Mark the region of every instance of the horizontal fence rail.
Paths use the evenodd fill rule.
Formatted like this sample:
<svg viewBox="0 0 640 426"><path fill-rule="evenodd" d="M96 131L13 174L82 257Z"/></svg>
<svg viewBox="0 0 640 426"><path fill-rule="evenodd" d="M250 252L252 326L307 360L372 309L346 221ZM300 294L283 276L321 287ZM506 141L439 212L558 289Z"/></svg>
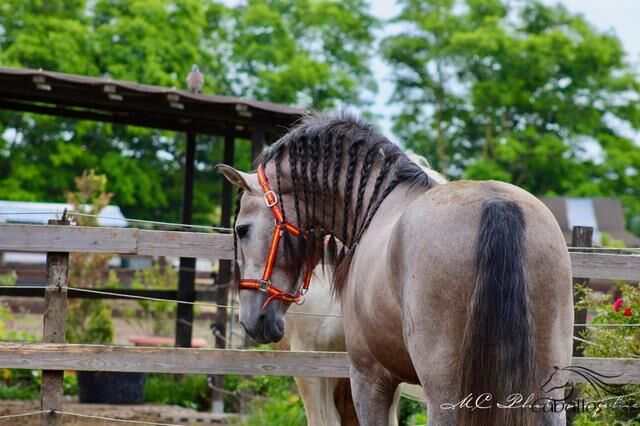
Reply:
<svg viewBox="0 0 640 426"><path fill-rule="evenodd" d="M573 252L570 253L574 278L604 279L609 280L617 280L640 281L640 255L630 255Z"/></svg>
<svg viewBox="0 0 640 426"><path fill-rule="evenodd" d="M228 234L218 234L172 231L160 231L120 228L42 225L0 224L0 250L13 251L46 252L50 251L67 252L91 252L182 257L191 257L214 260L223 259L233 259L233 237ZM570 252L574 278L640 281L640 255L624 254L586 253Z"/></svg>
<svg viewBox="0 0 640 426"><path fill-rule="evenodd" d="M107 371L195 374L279 375L284 376L331 377L349 377L350 364L347 353L339 352L254 351L250 350L163 348L65 344L21 343L0 343L0 368L90 371ZM584 367L604 375L618 377L606 378L607 383L629 384L640 384L640 359L590 358L573 358L572 366ZM587 383L582 376L572 374L569 379L576 383Z"/></svg>
<svg viewBox="0 0 640 426"><path fill-rule="evenodd" d="M110 371L160 373L266 375L323 377L349 377L349 364L347 353L335 352L253 351L249 350L178 348L114 346L65 344L21 343L0 343L0 368L93 371Z"/></svg>
<svg viewBox="0 0 640 426"><path fill-rule="evenodd" d="M55 225L36 225L0 224L0 250L9 251L50 252L67 252L104 253L159 256L190 257L214 260L223 259L233 259L233 235L174 231L158 231L122 228L69 226Z"/></svg>

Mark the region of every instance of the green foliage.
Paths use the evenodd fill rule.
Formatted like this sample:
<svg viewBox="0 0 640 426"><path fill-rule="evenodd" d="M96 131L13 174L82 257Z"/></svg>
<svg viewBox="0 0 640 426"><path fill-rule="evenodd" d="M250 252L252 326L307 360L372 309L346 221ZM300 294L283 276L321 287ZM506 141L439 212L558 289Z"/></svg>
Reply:
<svg viewBox="0 0 640 426"><path fill-rule="evenodd" d="M202 411L206 411L210 409L211 399L211 392L207 384L207 377L199 375L181 375L159 374L149 374L146 383L144 401L152 403L170 405L177 405Z"/></svg>
<svg viewBox="0 0 640 426"><path fill-rule="evenodd" d="M5 0L0 3L0 64L112 78L185 89L185 77L193 64L198 64L206 77L204 93L248 97L320 109L346 104L362 104L362 87L375 88L367 62L372 53L374 20L368 12L366 0L333 1L329 0L243 0L232 6L221 0L71 0L26 1ZM174 221L179 221L185 141L184 135L159 130L0 111L0 199L44 201L63 201L62 193L82 170L93 169L108 176L114 199L128 217ZM194 193L194 223L219 223L218 201L220 197L221 179L212 167L223 159L221 138L200 135L198 139ZM242 141L236 145L237 166L249 169L250 146Z"/></svg>
<svg viewBox="0 0 640 426"><path fill-rule="evenodd" d="M102 300L94 299L83 299L69 304L69 310L66 329L66 341L70 343L109 344L113 343L115 332L112 319L112 311L110 306Z"/></svg>
<svg viewBox="0 0 640 426"><path fill-rule="evenodd" d="M601 233L601 242L600 242L603 247L620 248L625 248L626 246L624 242L625 241L618 240L614 238L610 235L607 233L602 232L604 233Z"/></svg>
<svg viewBox="0 0 640 426"><path fill-rule="evenodd" d="M610 295L603 295L585 287L579 289L580 295L579 308L586 309L593 315L591 324L640 324L640 289L637 285L623 284L619 287L622 296L614 301ZM594 357L627 358L640 356L640 327L587 327L582 334L583 338L590 343L583 343L582 347L585 356ZM620 410L610 407L595 413L583 414L579 416L581 424L637 424L640 420L640 410ZM631 396L625 397L625 403L631 406L640 407L640 400L637 396L640 392L640 385L623 387L623 394ZM584 386L583 390L586 396L592 400L602 400L602 395L596 395L591 386Z"/></svg>
<svg viewBox="0 0 640 426"><path fill-rule="evenodd" d="M404 426L404 425L408 426L425 425L427 424L426 404L407 398L401 398L399 403L398 412L398 417L399 425Z"/></svg>
<svg viewBox="0 0 640 426"><path fill-rule="evenodd" d="M245 376L225 375L225 390L235 395L235 399L241 399L245 401L250 401L249 408L249 416L238 423L240 425L252 426L265 425L298 425L302 426L306 424L306 416L303 405L293 378L286 376L257 376L251 377ZM274 349L269 345L260 345L254 349L261 350L269 350ZM225 399L226 404L235 402Z"/></svg>
<svg viewBox="0 0 640 426"><path fill-rule="evenodd" d="M580 288L581 298L577 306L588 311L593 314L592 324L640 324L640 289L637 285L623 284L620 287L621 294L620 301L614 301L609 294L604 295L585 287ZM640 329L636 327L588 327L583 337L596 344L583 344L585 356L619 358L636 356L640 355Z"/></svg>
<svg viewBox="0 0 640 426"><path fill-rule="evenodd" d="M269 376L257 376L249 378L243 378L238 381L236 389L232 389L244 395L252 395L248 418L240 423L241 425L254 426L272 424L298 425L302 426L306 424L306 416L303 404L298 394L293 377Z"/></svg>
<svg viewBox="0 0 640 426"><path fill-rule="evenodd" d="M377 23L368 10L367 2L362 0L348 0L340 2L321 0L298 0L292 1L270 0L254 0L241 3L231 11L231 20L234 24L229 36L233 44L230 61L237 64L239 72L231 78L233 85L239 87L242 95L288 104L299 104L320 109L337 106L337 102L359 103L363 88L376 89L367 64L373 41L372 30Z"/></svg>
<svg viewBox="0 0 640 426"><path fill-rule="evenodd" d="M175 316L178 304L171 302L144 300L138 300L139 312L132 312L128 317L133 319L139 324L148 328L147 333L160 336L172 336L175 330L175 326L172 320ZM178 278L177 271L169 267L162 267L156 263L150 268L136 270L130 287L136 289L174 290L177 288Z"/></svg>
<svg viewBox="0 0 640 426"><path fill-rule="evenodd" d="M535 194L568 194L580 196L621 196L632 231L640 232L640 209L640 146L631 139L625 129L638 131L640 127L639 82L636 69L629 66L619 39L611 32L599 32L580 15L574 15L561 5L545 5L542 1L511 2L504 0L402 0L402 13L393 21L404 24L406 30L383 40L382 53L393 69L395 89L393 100L402 108L394 120L394 129L408 147L432 160L438 169L453 177L505 180L521 186Z"/></svg>
<svg viewBox="0 0 640 426"><path fill-rule="evenodd" d="M17 275L15 271L11 271L11 272L4 274L0 274L0 286L13 286L16 284L17 280Z"/></svg>
<svg viewBox="0 0 640 426"><path fill-rule="evenodd" d="M426 425L428 422L428 417L426 412L419 412L411 415L407 420L405 424L408 426L419 426Z"/></svg>

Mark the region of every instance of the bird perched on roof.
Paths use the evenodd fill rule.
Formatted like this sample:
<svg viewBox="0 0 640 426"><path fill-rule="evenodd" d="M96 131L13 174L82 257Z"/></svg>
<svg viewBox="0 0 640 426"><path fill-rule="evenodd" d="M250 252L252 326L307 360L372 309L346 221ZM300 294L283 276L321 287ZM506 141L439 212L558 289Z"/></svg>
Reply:
<svg viewBox="0 0 640 426"><path fill-rule="evenodd" d="M189 89L194 93L200 93L201 90L204 84L204 76L199 69L198 65L194 64L186 79Z"/></svg>

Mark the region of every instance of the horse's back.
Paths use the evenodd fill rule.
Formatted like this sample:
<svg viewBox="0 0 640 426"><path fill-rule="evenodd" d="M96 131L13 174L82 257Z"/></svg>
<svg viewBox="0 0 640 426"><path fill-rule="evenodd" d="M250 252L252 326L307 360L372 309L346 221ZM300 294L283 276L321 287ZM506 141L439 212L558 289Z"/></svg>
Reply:
<svg viewBox="0 0 640 426"><path fill-rule="evenodd" d="M405 257L413 257L411 264L430 270L440 262L445 262L448 266L452 266L451 262L460 262L460 266L467 267L475 264L476 244L483 206L489 201L500 200L511 201L518 205L523 212L526 232L525 238L528 260L534 262L549 261L559 266L557 271L570 269L570 262L562 233L557 222L547 207L538 199L526 191L513 185L496 181L458 181L435 187L421 195L408 205L396 224L393 234L392 250L411 250ZM424 261L414 262L421 257Z"/></svg>

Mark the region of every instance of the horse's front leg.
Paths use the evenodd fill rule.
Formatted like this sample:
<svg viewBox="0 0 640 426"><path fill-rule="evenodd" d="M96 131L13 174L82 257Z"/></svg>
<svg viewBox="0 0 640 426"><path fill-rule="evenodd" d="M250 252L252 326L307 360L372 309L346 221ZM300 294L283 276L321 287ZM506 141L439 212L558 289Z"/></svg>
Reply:
<svg viewBox="0 0 640 426"><path fill-rule="evenodd" d="M352 365L350 373L352 391L357 414L361 425L374 426L387 426L397 424L395 420L396 413L390 411L394 400L394 395L399 383L379 365L375 366L357 367Z"/></svg>
<svg viewBox="0 0 640 426"><path fill-rule="evenodd" d="M296 377L295 380L304 404L307 417L308 426L338 426L341 424L340 415L335 405L334 399L333 386L331 379L326 378L308 377Z"/></svg>

